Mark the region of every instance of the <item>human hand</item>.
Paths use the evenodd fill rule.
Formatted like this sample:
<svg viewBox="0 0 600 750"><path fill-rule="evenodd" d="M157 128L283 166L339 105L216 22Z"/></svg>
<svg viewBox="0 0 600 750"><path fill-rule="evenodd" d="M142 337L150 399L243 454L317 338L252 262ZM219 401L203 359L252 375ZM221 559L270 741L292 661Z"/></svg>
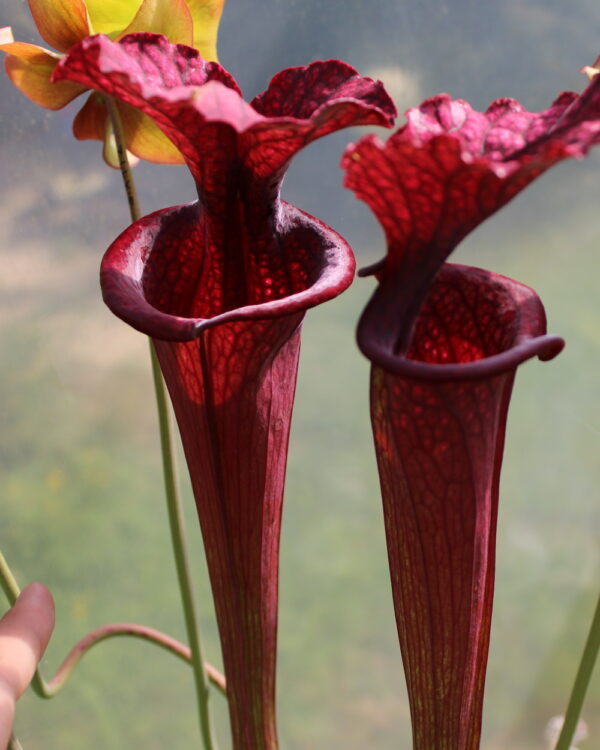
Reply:
<svg viewBox="0 0 600 750"><path fill-rule="evenodd" d="M27 687L44 652L54 626L54 603L49 590L40 583L33 583L25 588L13 606L0 620L0 748L6 748L11 734L15 710L15 704Z"/></svg>

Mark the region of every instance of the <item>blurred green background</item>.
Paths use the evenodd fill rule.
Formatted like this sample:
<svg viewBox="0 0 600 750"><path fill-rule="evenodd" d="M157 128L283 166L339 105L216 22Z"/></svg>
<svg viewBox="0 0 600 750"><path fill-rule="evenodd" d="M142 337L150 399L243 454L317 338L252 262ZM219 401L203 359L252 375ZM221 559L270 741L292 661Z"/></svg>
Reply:
<svg viewBox="0 0 600 750"><path fill-rule="evenodd" d="M101 302L96 275L102 252L129 221L119 176L100 161L100 143L76 143L69 130L79 102L58 113L44 112L27 101L2 77L0 86L0 544L20 581L41 580L50 586L57 601L57 628L43 665L49 676L77 638L103 622L130 620L146 623L184 639L162 495L156 425L145 339L111 316ZM496 598L484 721L483 750L543 750L545 722L564 709L597 595L599 564L600 413L598 375L600 363L599 213L600 153L582 163L562 163L474 233L453 259L494 269L535 287L546 304L550 330L567 338L567 350L553 363L530 362L519 371L510 415L500 504ZM363 279L337 300L309 313L306 322L289 462L282 546L278 693L281 746L286 750L410 748L409 718L390 596L380 505L367 408L368 366L354 346L353 327L373 283ZM580 0L574 8L559 0L448 1L422 0L228 0L221 32L221 61L236 75L248 97L263 89L276 70L317 58L340 57L386 82L401 111L444 89L482 108L496 96L516 96L531 110L545 108L559 91L586 85L577 70L600 53L598 4ZM144 642L112 641L89 653L60 697L45 703L28 693L19 705L17 730L26 750L173 749L199 747L191 676L185 665ZM325 220L349 239L362 265L383 254L382 234L366 208L341 188L340 155L345 144L361 134L354 130L311 145L291 166L284 197ZM193 186L184 168L136 167L144 212L193 199ZM184 483L203 629L210 658L218 667L221 660L188 479ZM25 2L3 0L0 25L13 25L17 40L39 42ZM596 674L584 713L591 734L581 750L600 750L600 678ZM222 749L229 743L223 699L214 695Z"/></svg>

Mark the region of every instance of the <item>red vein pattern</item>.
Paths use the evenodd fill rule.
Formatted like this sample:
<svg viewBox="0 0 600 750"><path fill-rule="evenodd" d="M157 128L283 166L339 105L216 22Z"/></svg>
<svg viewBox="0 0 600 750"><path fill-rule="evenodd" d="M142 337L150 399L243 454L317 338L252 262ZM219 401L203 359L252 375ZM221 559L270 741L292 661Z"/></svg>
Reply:
<svg viewBox="0 0 600 750"><path fill-rule="evenodd" d="M171 395L183 441L204 538L219 624L235 748L276 748L275 681L278 580L277 565L286 457L297 370L302 312L282 318L265 321L236 321L212 328L196 341L176 344L156 341L156 349Z"/></svg>
<svg viewBox="0 0 600 750"><path fill-rule="evenodd" d="M117 43L96 36L73 48L59 66L58 77L81 81L146 112L182 151L198 187L198 202L163 210L134 223L109 247L101 267L101 284L105 301L117 316L153 338L181 433L204 540L221 638L234 750L276 750L275 677L279 538L289 431L296 378L302 320L306 310L339 294L353 281L354 258L346 242L324 224L279 199L279 185L292 155L312 140L349 125L373 123L389 126L395 111L381 84L362 78L347 64L331 61L282 72L252 104L245 103L231 77L216 64L203 62L196 52L153 35L132 35Z"/></svg>
<svg viewBox="0 0 600 750"><path fill-rule="evenodd" d="M546 335L545 310L533 290L491 272L443 263L459 242L471 231L555 163L567 157L581 157L600 140L600 76L580 95L563 93L542 113L529 113L514 99L495 100L485 113L476 112L466 102L441 94L406 112L407 122L384 144L371 135L348 147L342 159L346 185L371 207L384 229L388 246L387 256L362 274L375 273L379 283L360 320L357 333L358 346L371 361L371 414L381 485L396 619L409 694L415 750L478 750L480 742L481 718L492 606L498 488L509 399L517 366L533 356L551 360L565 345L559 337Z"/></svg>
<svg viewBox="0 0 600 750"><path fill-rule="evenodd" d="M345 185L370 206L385 230L388 249L386 257L366 272L386 269L381 278L383 284L394 276L394 291L385 302L383 292L377 291L382 300L367 307L358 330L368 327L368 333L359 336L359 344L368 358L403 349L413 321L437 271L459 242L484 220L502 207L551 166L568 157L582 158L600 140L600 77L596 77L581 95L565 92L544 112L528 113L516 99L495 100L484 113L474 111L467 102L451 99L446 93L437 96L406 112L407 122L383 144L374 136L368 136L347 148L341 166L346 170ZM383 322L391 304L396 325L391 327ZM373 349L372 333L382 345L377 354Z"/></svg>
<svg viewBox="0 0 600 750"><path fill-rule="evenodd" d="M476 750L479 746L482 707L493 598L498 490L507 412L517 364L503 362L502 356L523 342L529 342L528 356L553 357L562 347L562 340L545 334L544 310L533 290L504 277L474 268L445 264L436 277L418 317L400 375L374 363L371 376L371 414L380 478L395 612L410 701L414 750ZM463 368L464 378L439 379L435 372L441 367ZM488 373L477 374L478 365L486 360L494 365Z"/></svg>

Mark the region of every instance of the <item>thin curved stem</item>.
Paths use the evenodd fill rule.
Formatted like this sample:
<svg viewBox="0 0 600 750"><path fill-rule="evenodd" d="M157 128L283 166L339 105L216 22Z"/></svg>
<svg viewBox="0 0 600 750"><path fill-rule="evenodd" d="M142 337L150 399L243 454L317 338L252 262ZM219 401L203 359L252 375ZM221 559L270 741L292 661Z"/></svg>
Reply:
<svg viewBox="0 0 600 750"><path fill-rule="evenodd" d="M47 693L46 697L50 698L57 694L67 682L77 664L91 648L102 641L117 637L132 637L147 641L168 651L187 663L191 665L191 652L189 648L175 639L152 628L132 623L114 623L100 627L91 631L75 645L63 661L52 679L46 683ZM225 677L210 664L204 664L209 679L222 693L226 694Z"/></svg>
<svg viewBox="0 0 600 750"><path fill-rule="evenodd" d="M207 675L205 670L196 604L194 600L188 557L183 514L179 495L172 432L171 419L165 385L152 341L149 339L150 353L159 423L164 481L172 543L184 613L187 634L190 645L192 664L196 689L198 711L201 733L206 750L216 750L217 746L210 718L209 705L210 694ZM115 101L109 96L104 97L109 114L114 133L122 176L129 204L132 222L140 218L139 202L127 155L123 128Z"/></svg>
<svg viewBox="0 0 600 750"><path fill-rule="evenodd" d="M571 747L586 694L591 678L600 647L600 596L599 596L591 626L581 659L567 708L563 725L555 750L569 750Z"/></svg>
<svg viewBox="0 0 600 750"><path fill-rule="evenodd" d="M31 684L38 696L47 699L54 697L67 682L80 660L92 647L101 642L116 637L133 637L150 642L168 651L187 663L192 664L191 649L170 636L150 627L126 622L128 623L113 623L99 627L89 632L73 647L51 679L46 681L38 668L35 681ZM20 589L4 557L0 551L0 584L12 607L20 593ZM226 686L225 677L208 662L204 666L208 679L222 694L226 696Z"/></svg>

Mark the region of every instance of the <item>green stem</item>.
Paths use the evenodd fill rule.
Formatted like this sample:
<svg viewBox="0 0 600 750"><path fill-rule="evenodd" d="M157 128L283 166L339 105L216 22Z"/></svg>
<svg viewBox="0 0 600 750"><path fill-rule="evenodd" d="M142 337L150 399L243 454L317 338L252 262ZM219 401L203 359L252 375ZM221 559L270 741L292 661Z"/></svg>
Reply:
<svg viewBox="0 0 600 750"><path fill-rule="evenodd" d="M14 604L20 593L20 589L16 580L13 575L7 562L1 551L0 552L0 584L11 606Z"/></svg>
<svg viewBox="0 0 600 750"><path fill-rule="evenodd" d="M574 683L561 732L555 750L569 750L571 747L586 694L594 668L597 656L600 649L600 596L599 596L591 626Z"/></svg>
<svg viewBox="0 0 600 750"><path fill-rule="evenodd" d="M20 589L16 580L2 552L0 550L0 584L11 606L13 606L20 593ZM47 694L47 685L38 667L31 681L31 687L38 696L44 698L49 697Z"/></svg>
<svg viewBox="0 0 600 750"><path fill-rule="evenodd" d="M193 594L184 527L184 521L178 489L170 414L165 386L153 343L149 340L154 386L158 413L165 488L172 543L184 613L187 634L190 646L196 690L198 712L202 737L206 750L216 750L217 747L210 719L209 706L209 686L204 664L197 612ZM104 97L113 128L125 190L127 194L132 222L140 218L139 203L126 151L123 128L115 101L109 97Z"/></svg>
<svg viewBox="0 0 600 750"><path fill-rule="evenodd" d="M104 102L108 111L116 143L120 169L128 202L130 214L132 222L137 221L141 216L139 200L125 145L124 131L116 103L112 97L104 96Z"/></svg>

